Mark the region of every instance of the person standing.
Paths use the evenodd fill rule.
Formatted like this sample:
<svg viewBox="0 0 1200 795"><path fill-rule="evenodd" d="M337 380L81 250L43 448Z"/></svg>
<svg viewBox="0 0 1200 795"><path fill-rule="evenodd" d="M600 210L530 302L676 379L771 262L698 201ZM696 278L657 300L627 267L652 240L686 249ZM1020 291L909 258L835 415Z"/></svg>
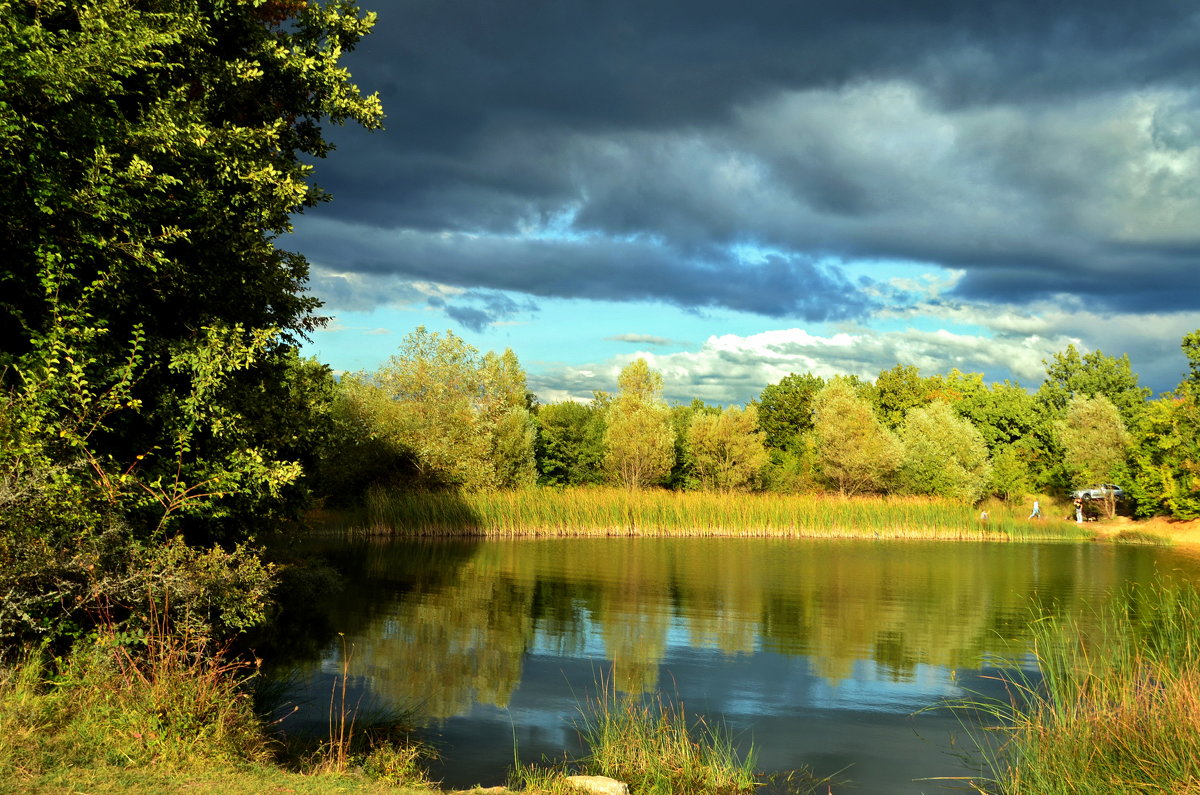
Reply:
<svg viewBox="0 0 1200 795"><path fill-rule="evenodd" d="M1078 523L1082 523L1083 519L1083 500L1079 497L1075 497L1073 502L1075 511L1075 521Z"/></svg>
<svg viewBox="0 0 1200 795"><path fill-rule="evenodd" d="M1039 500L1035 498L1030 516L1027 518L1032 519L1041 519L1040 504Z"/></svg>

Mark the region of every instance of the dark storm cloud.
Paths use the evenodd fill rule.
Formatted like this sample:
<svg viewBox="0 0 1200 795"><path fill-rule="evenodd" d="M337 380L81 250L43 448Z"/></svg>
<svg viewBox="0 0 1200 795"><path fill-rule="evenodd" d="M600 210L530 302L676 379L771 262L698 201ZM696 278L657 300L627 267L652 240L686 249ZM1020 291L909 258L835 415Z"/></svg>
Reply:
<svg viewBox="0 0 1200 795"><path fill-rule="evenodd" d="M493 288L542 297L584 297L597 300L656 300L690 309L722 306L772 317L798 317L816 321L861 317L874 307L873 300L852 285L839 270L796 257L769 256L751 265L718 255L702 261L687 258L652 240L533 240L511 237L391 232L360 227L348 228L335 222L316 221L297 233L299 245L318 263L336 261L356 276L351 280L318 269L313 288L323 296L328 282L357 309L365 302L412 301L419 290L394 275L401 272L408 279L460 287L484 283ZM502 297L490 297L484 305L458 310L457 318L476 327L533 308ZM433 305L459 307L473 293L435 296Z"/></svg>
<svg viewBox="0 0 1200 795"><path fill-rule="evenodd" d="M900 259L961 269L960 294L981 300L1024 300L1068 292L1114 309L1196 309L1200 290L1179 290L1180 275L1194 272L1200 250L1200 90L1200 59L1195 55L1200 15L1187 3L881 2L606 3L425 0L383 5L377 30L348 61L360 86L381 91L388 114L387 132L337 131L338 150L317 172L337 201L299 224L301 249L327 268L396 279L376 300L396 299L418 279L469 289L617 300L654 299L693 309L718 307L812 320L860 317L873 303L822 260ZM473 327L513 314L514 307L444 298L457 319ZM732 253L739 247L760 248L765 257L748 266Z"/></svg>

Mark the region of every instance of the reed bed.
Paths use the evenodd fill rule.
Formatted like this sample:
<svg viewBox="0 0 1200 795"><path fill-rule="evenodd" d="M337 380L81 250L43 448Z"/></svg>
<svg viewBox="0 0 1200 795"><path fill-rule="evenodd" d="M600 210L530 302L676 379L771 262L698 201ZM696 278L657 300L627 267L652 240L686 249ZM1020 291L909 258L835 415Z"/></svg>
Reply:
<svg viewBox="0 0 1200 795"><path fill-rule="evenodd" d="M682 703L671 702L661 696L650 698L618 693L611 683L601 683L601 694L580 706L581 718L576 728L587 751L581 759L554 764L530 765L515 764L509 779L510 788L549 795L562 795L579 792L570 785L570 775L604 776L627 784L630 792L640 795L744 795L764 791L800 795L826 790L832 779L815 777L807 767L769 775L755 772L755 753L752 746L743 754L737 750L734 736L727 728L688 715Z"/></svg>
<svg viewBox="0 0 1200 795"><path fill-rule="evenodd" d="M1139 592L1123 592L1100 608L1098 628L1085 633L1075 620L1043 619L1035 624L1036 652L1043 678L1035 684L1028 677L1011 677L1011 698L1008 702L969 705L995 718L1001 743L983 743L996 777L977 789L997 794L1040 793L1200 793L1200 640L1193 629L1200 618L1200 593L1194 585L1158 584Z"/></svg>
<svg viewBox="0 0 1200 795"><path fill-rule="evenodd" d="M927 497L844 497L819 495L733 494L602 488L533 488L522 490L465 493L455 492L408 492L377 489L369 492L359 515L350 520L358 529L372 533L423 536L473 535L495 537L542 536L770 536L791 537L986 540L1074 540L1094 538L1094 534L1072 522L1057 520L1025 520L1024 513L999 504L989 507L986 519L978 507Z"/></svg>

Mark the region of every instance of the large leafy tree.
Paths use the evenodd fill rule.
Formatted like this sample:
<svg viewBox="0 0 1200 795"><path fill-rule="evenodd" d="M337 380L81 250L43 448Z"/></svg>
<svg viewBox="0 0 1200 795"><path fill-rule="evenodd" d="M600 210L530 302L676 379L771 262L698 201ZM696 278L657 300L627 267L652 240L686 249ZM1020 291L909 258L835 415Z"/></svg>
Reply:
<svg viewBox="0 0 1200 795"><path fill-rule="evenodd" d="M422 326L407 335L399 351L373 374L357 377L379 388L397 407L386 415L393 418L384 432L390 435L397 450L405 450L423 485L463 487L473 489L530 485L534 478L534 427L526 403L525 376L514 353L479 355L479 351L452 332L431 332Z"/></svg>
<svg viewBox="0 0 1200 795"><path fill-rule="evenodd" d="M237 607L220 621L242 627L259 608L269 572L235 546L266 521L295 511L301 466L310 460L332 387L328 372L296 358L294 342L319 323L316 299L303 293L308 263L277 245L293 214L326 198L312 182L310 161L329 153L320 125L353 120L373 128L382 120L378 99L360 94L338 61L373 25L350 0L0 0L0 437L0 638L66 626L96 602L132 608L141 582L177 583L183 590L160 594L177 614L200 615L204 578ZM235 551L200 548L218 538ZM236 573L254 569L253 584Z"/></svg>
<svg viewBox="0 0 1200 795"><path fill-rule="evenodd" d="M937 400L928 405L911 408L899 435L904 449L904 461L900 471L900 479L909 491L918 494L938 495L969 503L977 502L985 494L992 472L987 449L980 431L968 420L958 415L946 401Z"/></svg>
<svg viewBox="0 0 1200 795"><path fill-rule="evenodd" d="M548 485L564 485L597 484L603 481L604 436L605 426L603 409L596 405L567 401L539 406L537 416L539 431L537 442L537 462L541 482Z"/></svg>
<svg viewBox="0 0 1200 795"><path fill-rule="evenodd" d="M326 198L311 181L311 160L328 154L321 123L353 120L373 128L382 120L378 99L361 95L338 61L373 25L349 0L93 0L89 2L0 0L0 248L6 255L0 275L0 358L5 388L29 392L30 384L62 380L64 356L98 394L120 383L128 398L91 427L85 444L94 475L109 482L132 466L151 490L188 495L194 518L267 512L279 489L258 489L263 498L246 499L254 480L236 477L238 467L299 458L291 420L278 416L292 390L293 342L319 323L316 298L303 293L309 267L302 257L277 247L294 214ZM73 411L52 387L39 396L47 425L69 423ZM196 410L202 408L213 421L197 422Z"/></svg>
<svg viewBox="0 0 1200 795"><path fill-rule="evenodd" d="M607 425L605 433L605 466L610 478L616 483L627 488L639 488L659 484L668 476L675 461L675 439L670 412L662 398L662 375L650 368L645 360L639 358L623 369L618 378L619 392L607 410Z"/></svg>
<svg viewBox="0 0 1200 795"><path fill-rule="evenodd" d="M1132 481L1127 488L1137 500L1137 514L1146 516L1164 513L1180 519L1200 519L1200 399L1199 390L1194 383L1184 382L1176 391L1148 404L1138 430L1138 441L1131 455Z"/></svg>
<svg viewBox="0 0 1200 795"><path fill-rule="evenodd" d="M1200 519L1200 329L1183 336L1182 348L1189 365L1189 372L1176 390L1150 403L1137 429L1138 442L1131 456L1132 481L1130 490L1137 500L1137 513L1146 516L1162 512L1183 519Z"/></svg>
<svg viewBox="0 0 1200 795"><path fill-rule="evenodd" d="M1125 424L1131 427L1137 420L1152 390L1138 385L1138 375L1132 371L1128 354L1118 358L1109 356L1098 350L1081 355L1074 345L1069 345L1066 350L1053 356L1046 364L1046 378L1036 394L1038 400L1050 416L1061 418L1072 398L1103 396L1116 408Z"/></svg>
<svg viewBox="0 0 1200 795"><path fill-rule="evenodd" d="M800 374L791 373L779 381L764 388L756 402L759 425L764 434L765 445L774 449L783 450L796 444L800 436L812 428L813 399L825 385L825 380L810 373Z"/></svg>
<svg viewBox="0 0 1200 795"><path fill-rule="evenodd" d="M1065 466L1071 477L1071 484L1078 488L1114 481L1125 464L1132 442L1118 410L1107 397L1100 395L1095 397L1074 396L1067 407L1064 418L1058 426L1061 442L1066 454ZM1104 500L1104 512L1111 517L1115 509L1115 498L1110 494Z"/></svg>
<svg viewBox="0 0 1200 795"><path fill-rule="evenodd" d="M702 485L707 489L725 491L748 490L758 486L764 469L769 460L764 444L764 433L758 430L757 407L751 405L746 408L728 407L719 413L700 412L693 415L689 427L689 450L693 466Z"/></svg>
<svg viewBox="0 0 1200 795"><path fill-rule="evenodd" d="M902 462L903 450L894 434L881 423L868 400L858 394L855 383L848 379L835 378L815 397L813 434L818 464L822 477L843 495L883 491Z"/></svg>
<svg viewBox="0 0 1200 795"><path fill-rule="evenodd" d="M941 384L938 378L923 378L917 367L911 365L905 366L897 364L892 369L881 371L875 381L870 393L876 415L888 428L897 429L903 424L909 410L926 405L935 397Z"/></svg>

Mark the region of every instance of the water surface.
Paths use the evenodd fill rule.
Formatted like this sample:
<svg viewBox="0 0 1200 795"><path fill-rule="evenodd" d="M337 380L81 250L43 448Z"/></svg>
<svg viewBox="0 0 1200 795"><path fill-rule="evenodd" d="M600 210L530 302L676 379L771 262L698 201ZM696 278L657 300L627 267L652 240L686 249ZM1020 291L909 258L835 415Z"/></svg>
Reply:
<svg viewBox="0 0 1200 795"><path fill-rule="evenodd" d="M604 682L626 693L660 694L683 701L688 712L725 722L743 746L754 743L760 769L779 770L804 766L849 781L834 791L906 793L942 791L934 778L979 775L958 718L936 705L971 693L998 694L997 666L1028 663L1028 625L1034 606L1076 616L1086 629L1098 598L1117 587L1162 576L1194 579L1200 575L1198 562L1167 549L1096 544L1032 544L752 539L598 539L425 542L337 539L312 542L344 577L344 586L314 603L314 625L331 630L299 665L292 728L324 727L331 688L348 659L354 704L417 709L444 762L435 772L449 786L502 783L516 753L524 763L577 751L579 710Z"/></svg>

